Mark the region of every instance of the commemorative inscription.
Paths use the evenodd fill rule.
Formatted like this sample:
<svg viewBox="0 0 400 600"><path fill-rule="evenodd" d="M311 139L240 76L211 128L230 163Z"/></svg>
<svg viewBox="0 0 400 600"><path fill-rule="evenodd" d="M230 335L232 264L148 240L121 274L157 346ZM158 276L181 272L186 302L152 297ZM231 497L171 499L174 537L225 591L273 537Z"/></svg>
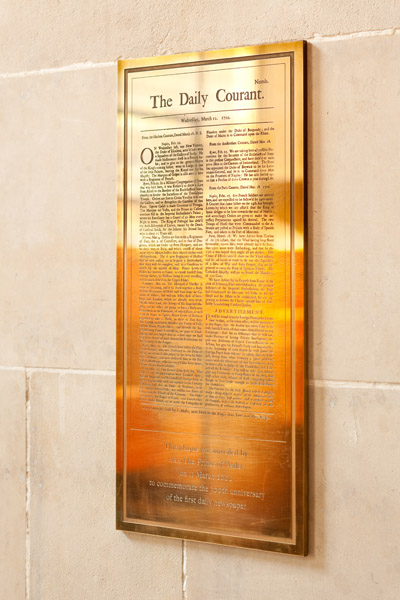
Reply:
<svg viewBox="0 0 400 600"><path fill-rule="evenodd" d="M117 329L117 527L127 530L297 554L307 554L306 503L306 455L304 377L304 43L303 42L119 62L119 145Z"/></svg>

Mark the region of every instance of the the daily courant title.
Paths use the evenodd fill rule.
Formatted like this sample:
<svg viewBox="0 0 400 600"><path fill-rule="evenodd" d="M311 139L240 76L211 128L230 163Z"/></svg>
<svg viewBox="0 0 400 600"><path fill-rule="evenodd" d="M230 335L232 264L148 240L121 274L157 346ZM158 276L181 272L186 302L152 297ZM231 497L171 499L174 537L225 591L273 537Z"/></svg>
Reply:
<svg viewBox="0 0 400 600"><path fill-rule="evenodd" d="M194 93L190 94L186 92L180 92L178 98L174 99L170 97L164 97L162 94L150 96L151 106L152 109L165 108L173 106L177 99L180 106L191 105L198 105L204 108L208 100L209 94L202 94L201 91L195 91ZM227 102L259 100L263 99L262 90L240 91L227 91L224 87L216 91L215 97L218 102Z"/></svg>

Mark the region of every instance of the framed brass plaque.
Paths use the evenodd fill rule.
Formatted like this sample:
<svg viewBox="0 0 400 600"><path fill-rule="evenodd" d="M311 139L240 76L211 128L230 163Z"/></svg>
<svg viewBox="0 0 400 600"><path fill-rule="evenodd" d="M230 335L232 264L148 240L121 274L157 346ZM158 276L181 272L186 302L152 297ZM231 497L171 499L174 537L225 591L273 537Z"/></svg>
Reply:
<svg viewBox="0 0 400 600"><path fill-rule="evenodd" d="M304 42L119 61L119 114L117 340L117 527L123 530L303 555L307 553L304 301L305 46Z"/></svg>

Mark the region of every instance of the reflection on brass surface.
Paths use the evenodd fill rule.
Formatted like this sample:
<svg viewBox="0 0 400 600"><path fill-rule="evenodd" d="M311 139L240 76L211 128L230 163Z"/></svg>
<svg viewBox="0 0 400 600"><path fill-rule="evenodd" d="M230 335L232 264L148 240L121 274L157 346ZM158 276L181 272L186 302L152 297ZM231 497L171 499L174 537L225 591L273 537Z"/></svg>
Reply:
<svg viewBox="0 0 400 600"><path fill-rule="evenodd" d="M119 114L117 380L117 527L126 530L296 554L307 553L305 400L304 393L304 72L305 44L294 43L119 62Z"/></svg>

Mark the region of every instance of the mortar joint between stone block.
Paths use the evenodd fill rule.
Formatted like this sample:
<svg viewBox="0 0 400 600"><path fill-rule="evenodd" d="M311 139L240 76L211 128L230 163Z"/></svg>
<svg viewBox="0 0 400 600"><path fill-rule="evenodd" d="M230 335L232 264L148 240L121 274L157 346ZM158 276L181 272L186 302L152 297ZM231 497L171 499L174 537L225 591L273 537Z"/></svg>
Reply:
<svg viewBox="0 0 400 600"><path fill-rule="evenodd" d="M25 599L30 600L30 518L31 496L30 462L31 460L31 409L30 386L31 373L25 367Z"/></svg>
<svg viewBox="0 0 400 600"><path fill-rule="evenodd" d="M370 389L385 390L400 391L400 383L394 382L382 382L360 381L341 380L315 379L308 379L308 386L311 387L339 388L352 389Z"/></svg>
<svg viewBox="0 0 400 600"><path fill-rule="evenodd" d="M182 539L182 600L188 600L187 589L187 548L186 541Z"/></svg>
<svg viewBox="0 0 400 600"><path fill-rule="evenodd" d="M379 30L373 30L359 31L333 35L325 34L314 33L311 37L307 38L307 41L328 41L345 41L351 39L355 39L373 37L392 36L400 34L400 28L396 27L395 28L391 28Z"/></svg>
<svg viewBox="0 0 400 600"><path fill-rule="evenodd" d="M9 73L0 73L0 79L7 79L46 75L67 72L85 70L96 68L104 68L116 66L118 61L114 60L105 62L97 62L88 61L75 63L58 67L52 67ZM397 27L379 30L370 30L351 32L336 35L314 33L313 35L304 38L308 42L316 41L320 42L327 41L344 41L349 39L362 38L381 36L392 36L400 34L400 28ZM159 48L163 55L169 54L168 50L161 47L168 36L159 43ZM280 40L283 42L289 42L294 40Z"/></svg>

